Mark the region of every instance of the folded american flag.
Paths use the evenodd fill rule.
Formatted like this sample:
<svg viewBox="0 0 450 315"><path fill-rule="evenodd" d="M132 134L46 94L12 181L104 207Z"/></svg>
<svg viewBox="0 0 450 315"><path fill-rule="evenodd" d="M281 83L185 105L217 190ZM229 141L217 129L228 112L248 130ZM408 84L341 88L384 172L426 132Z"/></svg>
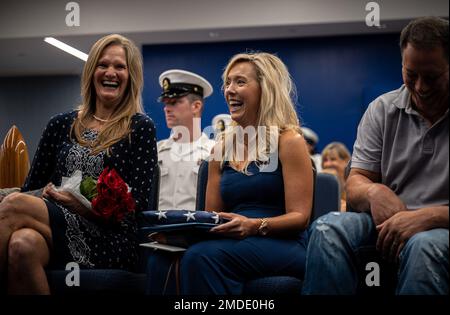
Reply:
<svg viewBox="0 0 450 315"><path fill-rule="evenodd" d="M149 211L144 211L140 213L146 225L160 225L183 224L214 224L216 225L221 224L227 221L219 217L219 215L215 212L200 211L184 210L160 210L156 211L153 210Z"/></svg>
<svg viewBox="0 0 450 315"><path fill-rule="evenodd" d="M186 248L195 243L200 241L217 237L216 235L208 233L210 229L229 220L220 218L218 214L214 212L185 210L150 210L141 212L140 211L138 220L139 224L139 235L142 240L149 240L156 241L160 244L166 244Z"/></svg>

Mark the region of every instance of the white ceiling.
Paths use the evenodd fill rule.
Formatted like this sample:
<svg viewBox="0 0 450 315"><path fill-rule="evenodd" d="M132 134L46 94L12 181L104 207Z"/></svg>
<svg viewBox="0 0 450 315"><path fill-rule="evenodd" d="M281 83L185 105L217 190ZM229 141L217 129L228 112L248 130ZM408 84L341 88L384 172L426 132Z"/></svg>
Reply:
<svg viewBox="0 0 450 315"><path fill-rule="evenodd" d="M70 13L64 9L69 1L54 0L27 1L23 0L1 0L0 15L0 76L44 75L59 74L80 74L84 62L42 41L45 36L53 36L87 53L92 44L104 34L118 32L134 40L137 45L173 43L201 42L322 36L398 32L412 18L425 15L435 15L448 17L449 4L448 0L379 0L381 28L367 27L365 23L365 4L370 1L356 0L169 0L160 1L148 0L99 0L95 1L81 0L76 1L80 7L80 27L68 27L65 23L66 15Z"/></svg>

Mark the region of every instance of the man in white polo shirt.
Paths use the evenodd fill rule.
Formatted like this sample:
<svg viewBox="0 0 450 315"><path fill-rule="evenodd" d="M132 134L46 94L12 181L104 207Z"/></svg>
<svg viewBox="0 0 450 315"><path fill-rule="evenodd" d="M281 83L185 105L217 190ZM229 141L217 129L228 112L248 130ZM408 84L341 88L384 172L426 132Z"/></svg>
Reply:
<svg viewBox="0 0 450 315"><path fill-rule="evenodd" d="M159 99L164 105L164 109L167 126L172 129L169 138L158 142L158 161L161 173L160 181L159 210L175 209L195 210L198 168L201 162L208 157L215 142L201 132L201 118L205 98L211 95L213 91L211 84L204 78L194 73L183 70L174 69L163 72L158 79L163 90Z"/></svg>

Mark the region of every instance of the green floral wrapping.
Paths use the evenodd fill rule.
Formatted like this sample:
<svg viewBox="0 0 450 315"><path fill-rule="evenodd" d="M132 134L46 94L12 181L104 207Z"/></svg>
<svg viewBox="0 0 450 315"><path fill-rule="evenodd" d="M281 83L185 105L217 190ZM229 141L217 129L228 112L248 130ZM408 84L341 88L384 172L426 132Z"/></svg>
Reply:
<svg viewBox="0 0 450 315"><path fill-rule="evenodd" d="M92 201L97 195L97 181L92 178L94 177L89 176L82 180L80 184L80 192L84 197L90 201Z"/></svg>

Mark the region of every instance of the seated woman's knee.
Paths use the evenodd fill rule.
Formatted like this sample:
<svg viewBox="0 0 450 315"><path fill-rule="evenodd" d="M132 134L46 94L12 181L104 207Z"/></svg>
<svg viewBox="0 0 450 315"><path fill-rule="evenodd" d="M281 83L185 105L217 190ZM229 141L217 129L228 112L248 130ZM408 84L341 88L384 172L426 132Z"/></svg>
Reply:
<svg viewBox="0 0 450 315"><path fill-rule="evenodd" d="M220 254L220 246L206 246L204 242L201 242L202 246L197 246L198 244L191 246L185 253L182 259L182 265L188 265L197 266L203 262L209 257L215 257Z"/></svg>
<svg viewBox="0 0 450 315"><path fill-rule="evenodd" d="M14 218L14 214L16 211L17 207L14 201L15 200L15 196L10 195L6 197L5 197L0 205L0 226L5 226L5 224L9 225L12 218Z"/></svg>
<svg viewBox="0 0 450 315"><path fill-rule="evenodd" d="M36 257L38 257L38 252L40 247L43 241L43 237L37 232L31 229L22 229L15 232L11 235L8 247L8 260L9 264L16 266L22 265L27 263L31 261Z"/></svg>
<svg viewBox="0 0 450 315"><path fill-rule="evenodd" d="M0 205L0 228L3 229L8 228L13 231L17 230L17 228L21 226L21 223L23 216L21 216L21 209L26 206L26 202L23 194L19 193L15 193L10 195L9 195L4 199Z"/></svg>
<svg viewBox="0 0 450 315"><path fill-rule="evenodd" d="M201 249L194 245L195 246L191 246L184 254L182 260L183 264L189 264L193 263L195 264L197 260L201 259L202 251Z"/></svg>
<svg viewBox="0 0 450 315"><path fill-rule="evenodd" d="M25 202L25 195L21 193L12 193L4 198L1 204L0 209L0 219L3 219L15 214Z"/></svg>

